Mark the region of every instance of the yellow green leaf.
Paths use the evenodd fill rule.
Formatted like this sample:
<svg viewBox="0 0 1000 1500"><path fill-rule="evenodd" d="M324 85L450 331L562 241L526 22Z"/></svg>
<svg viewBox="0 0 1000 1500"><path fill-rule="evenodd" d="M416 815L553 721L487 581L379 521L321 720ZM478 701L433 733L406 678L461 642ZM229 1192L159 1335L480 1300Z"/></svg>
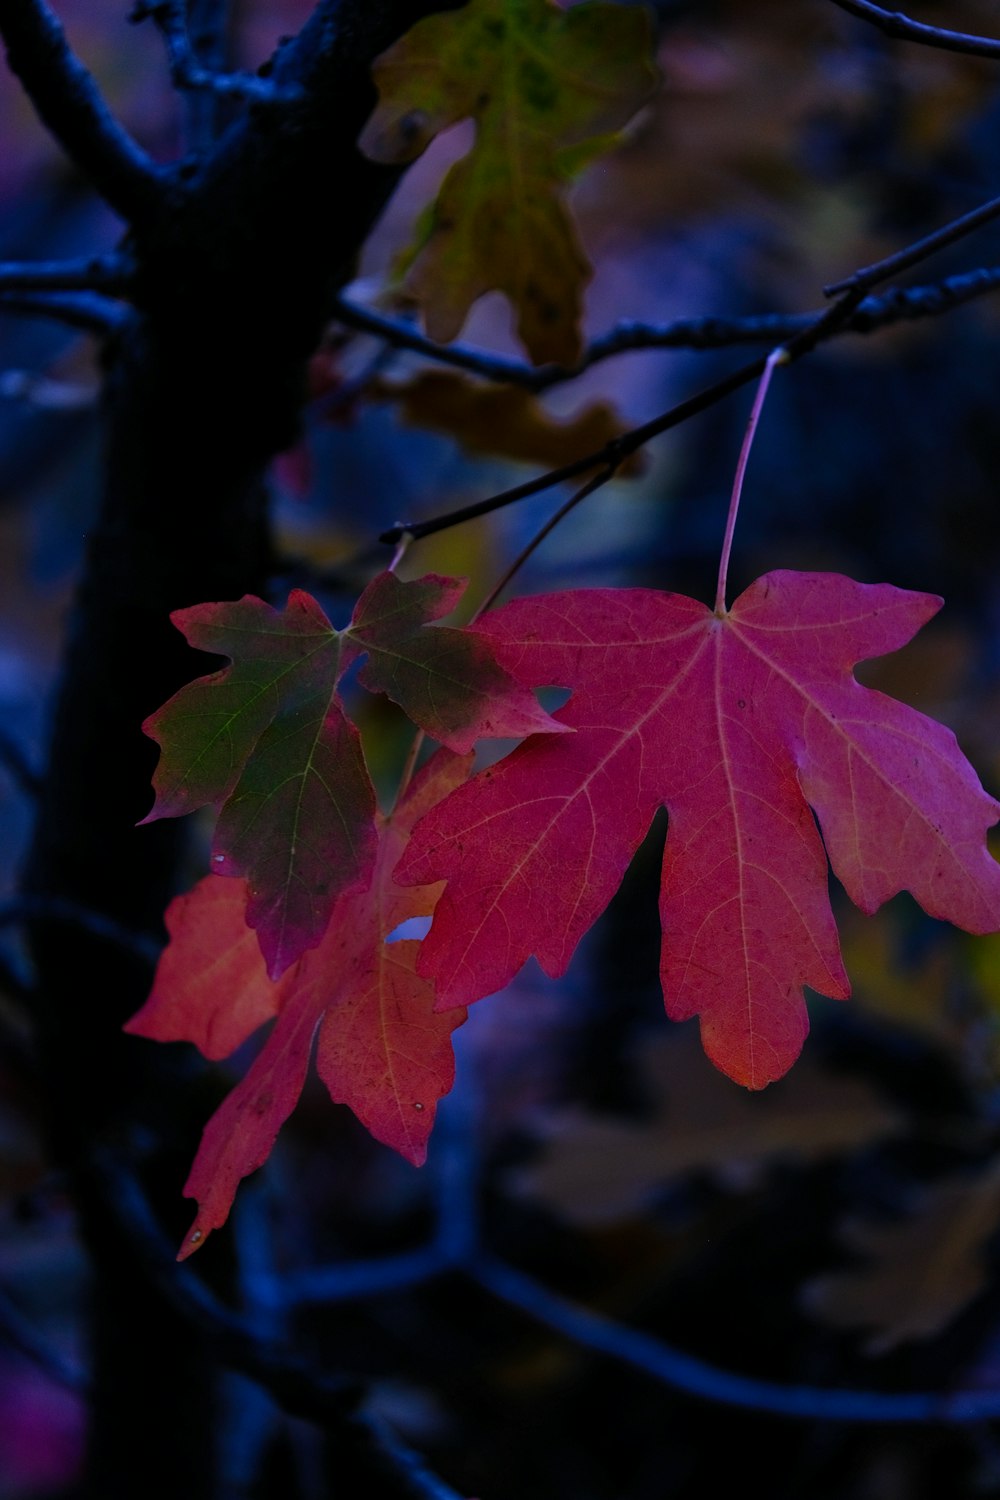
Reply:
<svg viewBox="0 0 1000 1500"><path fill-rule="evenodd" d="M376 160L399 164L415 159L441 130L469 116L477 123L472 150L448 172L434 206L431 227L411 266L406 287L422 305L429 335L441 342L456 338L474 301L489 290L501 290L516 308L519 334L534 361L572 364L579 357L581 296L592 271L562 197L567 174L604 149L655 88L656 75L649 58L649 23L644 11L592 0L565 11L545 0L472 0L460 11L429 15L377 61L374 72L381 100L361 138L361 148Z"/></svg>

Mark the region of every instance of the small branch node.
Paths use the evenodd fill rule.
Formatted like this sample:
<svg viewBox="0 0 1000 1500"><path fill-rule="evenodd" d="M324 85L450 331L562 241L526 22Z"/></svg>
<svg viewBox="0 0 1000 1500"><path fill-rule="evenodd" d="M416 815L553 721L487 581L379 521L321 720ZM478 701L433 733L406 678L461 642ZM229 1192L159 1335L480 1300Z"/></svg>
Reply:
<svg viewBox="0 0 1000 1500"><path fill-rule="evenodd" d="M277 85L267 78L244 72L223 72L204 67L198 59L188 34L184 7L180 0L137 0L128 18L134 25L149 19L157 26L164 40L172 82L179 90L205 90L222 97L264 105L293 104L303 102L305 91L295 86Z"/></svg>
<svg viewBox="0 0 1000 1500"><path fill-rule="evenodd" d="M869 0L833 0L834 4L846 12L869 23L890 38L913 42L941 50L993 59L1000 59L1000 40L941 28L917 21L901 12L887 10Z"/></svg>

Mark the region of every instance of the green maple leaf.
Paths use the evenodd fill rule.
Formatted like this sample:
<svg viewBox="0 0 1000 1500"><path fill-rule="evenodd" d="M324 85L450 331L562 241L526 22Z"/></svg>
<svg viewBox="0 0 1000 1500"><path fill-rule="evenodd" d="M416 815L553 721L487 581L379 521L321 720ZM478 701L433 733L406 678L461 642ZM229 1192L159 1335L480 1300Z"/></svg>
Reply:
<svg viewBox="0 0 1000 1500"><path fill-rule="evenodd" d="M574 363L579 356L581 299L592 271L563 200L564 183L590 159L614 143L614 136L654 90L657 75L649 60L649 22L643 10L594 1L563 12L547 0L472 0L463 10L426 17L377 61L374 71L381 101L361 138L361 148L380 162L402 163L416 158L442 129L468 116L476 121L476 141L470 152L449 171L412 254L406 286L423 306L428 333L442 342L457 336L474 301L489 290L501 290L516 307L519 334L535 362Z"/></svg>
<svg viewBox="0 0 1000 1500"><path fill-rule="evenodd" d="M477 739L562 730L493 658L492 648L473 632L435 624L460 600L465 583L432 575L406 583L385 572L367 586L345 631L335 630L313 597L295 589L281 611L250 595L236 602L208 603L177 611L171 617L193 647L229 658L230 666L186 685L143 724L162 752L154 779L157 800L147 819L178 816L212 803L220 809L212 852L215 872L247 878L246 923L256 929L272 980L322 939L338 897L369 886L376 852L375 800L356 729L344 713L337 686L353 661L366 654L361 680L370 691L387 693L425 731L459 755L467 753Z"/></svg>

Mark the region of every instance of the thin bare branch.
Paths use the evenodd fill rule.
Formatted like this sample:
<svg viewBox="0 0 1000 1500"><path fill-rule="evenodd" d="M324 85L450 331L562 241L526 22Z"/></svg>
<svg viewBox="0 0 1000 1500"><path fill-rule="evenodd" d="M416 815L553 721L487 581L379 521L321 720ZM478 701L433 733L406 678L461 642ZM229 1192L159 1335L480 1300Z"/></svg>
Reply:
<svg viewBox="0 0 1000 1500"><path fill-rule="evenodd" d="M127 315L127 310L111 299L127 294L133 272L131 261L124 255L110 254L53 262L0 262L0 311L35 317L51 318L102 337L118 331Z"/></svg>
<svg viewBox="0 0 1000 1500"><path fill-rule="evenodd" d="M222 1361L266 1385L286 1410L313 1420L322 1420L355 1407L361 1394L357 1383L340 1376L312 1370L300 1357L261 1338L253 1322L227 1307L191 1269L176 1264L174 1249L157 1220L135 1170L119 1157L102 1151L95 1161L95 1175L108 1208L135 1251L143 1259L157 1285L183 1316L211 1338Z"/></svg>
<svg viewBox="0 0 1000 1500"><path fill-rule="evenodd" d="M392 545L407 531L415 540L480 516L543 491L601 466L619 467L623 459L651 440L713 405L762 374L769 356L763 355L657 417L608 442L602 448L569 464L487 499L425 522L402 522L383 533L378 540ZM912 245L855 273L823 291L838 298L822 316L815 317L782 346L789 363L797 360L828 339L846 330L864 303L864 294L873 286L883 282L1000 216L1000 198L996 198ZM964 300L992 287L994 272L972 273L977 286L968 285Z"/></svg>
<svg viewBox="0 0 1000 1500"><path fill-rule="evenodd" d="M877 297L865 297L844 330L865 334L903 322L938 316L966 303L1000 289L1000 266L988 266L951 276L936 282L909 288L895 288Z"/></svg>
<svg viewBox="0 0 1000 1500"><path fill-rule="evenodd" d="M631 321L621 323L589 345L579 363L571 368L552 365L535 366L465 344L439 344L424 335L408 320L392 318L341 296L334 301L334 316L344 325L382 339L386 343L499 383L513 384L538 392L573 379L591 366L607 358L635 350L672 348L711 349L746 343L775 344L809 326L816 315L766 315L741 319L706 318L682 319L662 326Z"/></svg>
<svg viewBox="0 0 1000 1500"><path fill-rule="evenodd" d="M610 441L597 451L488 498L423 522L401 522L381 534L378 540L386 544L394 544L407 532L416 540L533 496L579 476L594 468L617 468L627 456L648 441L711 406L760 375L766 362L766 356L762 356L656 418Z"/></svg>
<svg viewBox="0 0 1000 1500"><path fill-rule="evenodd" d="M17 369L0 371L0 398L17 401L34 408L67 413L96 408L99 398L98 385L55 380L34 372ZM2 764L4 752L2 737L0 737L0 764Z"/></svg>
<svg viewBox="0 0 1000 1500"><path fill-rule="evenodd" d="M657 1338L567 1300L504 1262L483 1254L469 1266L470 1277L491 1294L584 1347L642 1371L672 1387L709 1401L790 1418L836 1422L914 1424L933 1422L962 1424L994 1419L1000 1414L1000 1390L894 1393L860 1389L830 1389L761 1380L714 1366L676 1349Z"/></svg>
<svg viewBox="0 0 1000 1500"><path fill-rule="evenodd" d="M578 377L583 371L607 359L631 352L668 349L711 350L748 344L776 346L789 341L813 325L823 309L797 314L768 313L734 318L715 316L678 319L662 325L624 320L590 343L575 367L534 366L461 343L440 346L405 320L392 318L340 296L336 303L336 319L343 324L382 339L385 343L497 382L516 385L538 393ZM1000 289L1000 267L984 267L932 283L864 298L842 331L866 334L899 323L940 315L963 303Z"/></svg>
<svg viewBox="0 0 1000 1500"><path fill-rule="evenodd" d="M128 316L127 310L107 297L94 293L17 293L0 290L0 312L50 319L101 337L113 335L123 326Z"/></svg>
<svg viewBox="0 0 1000 1500"><path fill-rule="evenodd" d="M229 59L230 25L228 0L188 0L186 11L187 35L194 58L202 68L217 74L226 72ZM193 89L187 91L184 100L185 126L185 144L192 153L202 154L212 146L229 117L229 111L222 106L224 102L217 93Z"/></svg>
<svg viewBox="0 0 1000 1500"><path fill-rule="evenodd" d="M265 1387L284 1410L338 1432L342 1447L375 1492L401 1500L460 1500L460 1496L425 1466L421 1458L398 1439L381 1420L359 1409L364 1392L357 1381L325 1370L260 1334L254 1322L229 1309L192 1270L175 1262L173 1251L133 1170L119 1158L103 1152L96 1166L107 1208L165 1295L172 1301L180 1313L211 1339L221 1360Z"/></svg>
<svg viewBox="0 0 1000 1500"><path fill-rule="evenodd" d="M1000 40L948 30L917 21L897 11L889 11L867 0L833 0L834 4L846 12L869 23L891 38L914 42L935 48L963 54L1000 59Z"/></svg>
<svg viewBox="0 0 1000 1500"><path fill-rule="evenodd" d="M4 728L0 725L0 767L14 785L27 796L32 799L36 798L41 788L42 779L40 774L31 763L28 756L20 742Z"/></svg>
<svg viewBox="0 0 1000 1500"><path fill-rule="evenodd" d="M870 287L887 280L918 263L1000 217L1000 197L996 197L973 210L951 221L938 230L900 251L857 271L840 281L824 287L824 296L834 297L849 291L867 291Z"/></svg>
<svg viewBox="0 0 1000 1500"><path fill-rule="evenodd" d="M762 375L771 356L770 351L650 420L612 439L599 450L496 496L422 523L401 523L381 535L379 541L394 544L405 532L417 539L539 493L596 468L616 471L626 458L654 438L683 423ZM794 362L834 335L844 327L862 300L861 290L850 290L825 312L814 319L783 346L787 363Z"/></svg>
<svg viewBox="0 0 1000 1500"><path fill-rule="evenodd" d="M65 261L13 262L0 262L0 291L61 291L84 290L112 295L124 295L128 291L133 272L130 260L122 255L111 254L77 258Z"/></svg>
<svg viewBox="0 0 1000 1500"><path fill-rule="evenodd" d="M12 897L0 903L0 928L23 925L35 921L54 922L78 929L99 940L108 942L152 963L156 962L162 945L155 937L132 930L99 912L62 898L21 895Z"/></svg>
<svg viewBox="0 0 1000 1500"><path fill-rule="evenodd" d="M281 1282L282 1301L288 1306L361 1300L412 1288L442 1274L452 1267L437 1246L427 1245L393 1255L336 1263L283 1274Z"/></svg>
<svg viewBox="0 0 1000 1500"><path fill-rule="evenodd" d="M535 551L562 520L584 500L614 477L615 469L612 465L607 465L578 488L556 511L534 535L505 570L474 614L471 623L492 607L503 591Z"/></svg>
<svg viewBox="0 0 1000 1500"><path fill-rule="evenodd" d="M84 1371L71 1361L42 1334L20 1309L7 1290L0 1285L0 1343L15 1350L34 1364L55 1383L77 1394L87 1394L88 1379Z"/></svg>
<svg viewBox="0 0 1000 1500"><path fill-rule="evenodd" d="M73 162L124 221L134 226L150 218L162 205L165 174L135 142L107 106L92 76L71 50L61 23L43 0L0 0L0 35L6 45L9 67L19 78L40 119Z"/></svg>

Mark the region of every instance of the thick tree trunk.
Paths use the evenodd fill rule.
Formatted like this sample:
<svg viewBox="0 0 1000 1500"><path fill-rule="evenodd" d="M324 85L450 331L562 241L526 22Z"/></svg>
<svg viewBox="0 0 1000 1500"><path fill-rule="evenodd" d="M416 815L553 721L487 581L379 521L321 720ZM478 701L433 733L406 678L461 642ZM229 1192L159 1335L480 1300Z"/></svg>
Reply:
<svg viewBox="0 0 1000 1500"><path fill-rule="evenodd" d="M306 360L318 342L331 291L343 281L399 174L361 159L352 145L374 101L367 67L372 58L423 13L449 7L420 0L321 4L302 36L279 53L273 76L305 90L305 102L289 107L255 106L234 126L203 165L165 186L162 211L146 218L133 239L138 271L135 317L107 354L103 503L92 534L73 616L54 724L49 772L26 878L33 894L76 902L139 931L157 931L165 902L177 884L186 829L173 823L134 827L150 806L154 746L139 732L142 719L200 667L167 618L176 607L262 590L271 560L263 482L267 465L295 436ZM207 1500L215 1495L210 1357L203 1343L151 1285L141 1260L114 1224L93 1166L95 1149L153 1143L146 1177L168 1229L179 1236L188 1221L178 1193L206 1110L184 1078L190 1064L169 1049L121 1035L121 1024L144 1000L150 973L140 958L89 932L46 921L35 929L42 1065L51 1100L52 1143L74 1186L94 1276L94 1407L86 1491L95 1500L131 1497Z"/></svg>

